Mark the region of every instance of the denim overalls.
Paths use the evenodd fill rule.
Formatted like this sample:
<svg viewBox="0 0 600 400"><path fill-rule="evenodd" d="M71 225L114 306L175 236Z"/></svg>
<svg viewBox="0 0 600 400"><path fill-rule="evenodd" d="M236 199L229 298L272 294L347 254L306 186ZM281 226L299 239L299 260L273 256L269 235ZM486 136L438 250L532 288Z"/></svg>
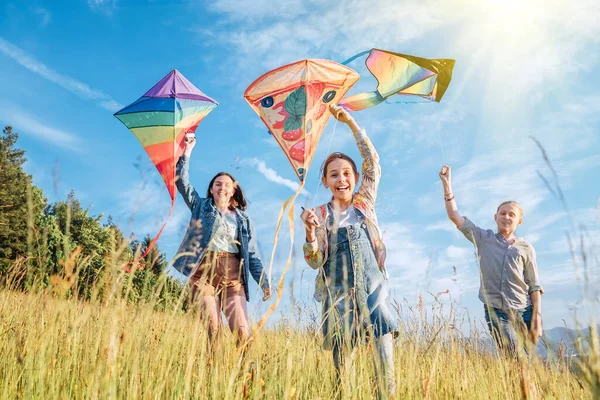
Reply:
<svg viewBox="0 0 600 400"><path fill-rule="evenodd" d="M329 253L328 258L323 267L326 281L322 328L324 339L324 348L330 349L342 344L354 346L368 335L376 339L390 332L399 330L387 303L388 291L388 283L378 266L368 232L364 215L355 207L358 222L347 227L339 228L333 218L334 214L330 208L328 223L329 227L328 232Z"/></svg>

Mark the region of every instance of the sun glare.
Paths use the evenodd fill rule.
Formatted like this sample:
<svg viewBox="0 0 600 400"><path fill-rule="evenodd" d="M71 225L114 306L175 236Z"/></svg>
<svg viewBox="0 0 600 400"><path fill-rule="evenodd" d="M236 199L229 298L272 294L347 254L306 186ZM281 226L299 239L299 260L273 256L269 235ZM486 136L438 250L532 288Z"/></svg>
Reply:
<svg viewBox="0 0 600 400"><path fill-rule="evenodd" d="M561 22L564 4L557 0L549 0L545 2L538 0L455 0L455 12L461 12L457 16L461 23L457 41L465 53L463 57L471 62L465 70L465 80L472 76L485 81L483 100L481 105L483 118L492 118L503 123L508 123L518 118L527 119L529 115L524 106L538 100L540 83L549 76L559 77L561 61L561 48L557 39L556 25Z"/></svg>
<svg viewBox="0 0 600 400"><path fill-rule="evenodd" d="M506 37L517 38L521 36L530 34L535 28L536 24L542 19L546 5L538 1L532 0L485 0L480 2L482 22L486 25L486 31L493 34L500 34Z"/></svg>

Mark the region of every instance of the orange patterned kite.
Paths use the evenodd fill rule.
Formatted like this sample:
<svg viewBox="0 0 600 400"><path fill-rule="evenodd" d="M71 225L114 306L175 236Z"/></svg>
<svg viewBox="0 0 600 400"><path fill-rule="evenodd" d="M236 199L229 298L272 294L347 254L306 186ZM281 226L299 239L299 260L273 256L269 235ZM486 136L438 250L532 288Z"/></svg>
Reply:
<svg viewBox="0 0 600 400"><path fill-rule="evenodd" d="M328 104L337 104L351 87L359 80L359 74L353 70L335 62L321 59L308 59L277 68L264 74L252 83L244 93L245 99L263 121L290 161L299 179L303 181L324 128L330 115Z"/></svg>

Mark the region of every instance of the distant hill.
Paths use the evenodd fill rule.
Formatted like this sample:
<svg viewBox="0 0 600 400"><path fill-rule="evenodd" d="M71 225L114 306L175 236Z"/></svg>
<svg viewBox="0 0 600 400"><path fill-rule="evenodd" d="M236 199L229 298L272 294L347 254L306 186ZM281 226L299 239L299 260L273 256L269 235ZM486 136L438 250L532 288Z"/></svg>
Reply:
<svg viewBox="0 0 600 400"><path fill-rule="evenodd" d="M576 344L577 338L581 336L582 342L581 347L585 355L590 349L589 340L590 327L581 330L578 336L577 330L560 327L556 327L550 329L544 330L543 338L536 344L536 352L541 358L546 359L549 352L555 355L559 353L559 348L563 347L563 354L568 357L576 357L580 355ZM475 345L478 350L485 353L493 353L497 351L497 347L491 336L487 335L479 338L476 343L470 342L471 346ZM596 328L600 334L600 325Z"/></svg>
<svg viewBox="0 0 600 400"><path fill-rule="evenodd" d="M579 355L576 343L578 337L582 338L582 348L584 353L588 351L589 347L589 341L590 327L582 329L579 333L576 330L563 327L556 327L544 331L544 335L543 338L547 346L556 352L562 344L567 351L569 356L574 356ZM547 352L543 344L538 346L538 352L544 357L546 356ZM600 334L600 323L596 328L596 332Z"/></svg>

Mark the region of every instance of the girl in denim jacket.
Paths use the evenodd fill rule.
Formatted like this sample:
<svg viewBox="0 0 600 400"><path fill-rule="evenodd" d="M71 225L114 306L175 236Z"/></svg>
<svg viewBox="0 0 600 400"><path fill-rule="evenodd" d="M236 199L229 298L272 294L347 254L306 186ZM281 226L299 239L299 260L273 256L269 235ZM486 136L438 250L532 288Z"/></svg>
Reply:
<svg viewBox="0 0 600 400"><path fill-rule="evenodd" d="M301 217L304 222L306 231L306 243L303 248L305 260L311 268L319 270L316 281L315 299L322 302L322 329L324 337L324 348L332 351L334 363L339 378L343 361L347 359L355 345L367 338L373 339L377 349L376 370L384 373L390 394L395 392L395 383L393 359L393 336L399 330L387 303L388 281L385 266L385 250L374 209L381 172L378 154L366 134L348 113L340 107L331 104L330 109L333 116L341 122L346 123L353 133L363 160L362 168L363 178L358 190L354 193L360 175L353 160L343 153L333 153L324 161L322 169L322 182L332 193L331 201L314 209L303 211Z"/></svg>
<svg viewBox="0 0 600 400"><path fill-rule="evenodd" d="M223 172L217 174L210 182L205 199L200 196L189 181L189 159L196 142L193 135L186 136L184 152L177 164L177 187L193 215L173 265L175 269L189 277L189 283L192 288L192 299L200 305L203 317L207 319L209 337L214 338L218 335L221 323L221 311L225 314L231 331L236 335L239 345L249 338L249 328L246 302L249 300L248 281L250 274L263 290L263 302L271 296L270 286L257 251L254 224L245 212L246 201L241 188L230 174Z"/></svg>

